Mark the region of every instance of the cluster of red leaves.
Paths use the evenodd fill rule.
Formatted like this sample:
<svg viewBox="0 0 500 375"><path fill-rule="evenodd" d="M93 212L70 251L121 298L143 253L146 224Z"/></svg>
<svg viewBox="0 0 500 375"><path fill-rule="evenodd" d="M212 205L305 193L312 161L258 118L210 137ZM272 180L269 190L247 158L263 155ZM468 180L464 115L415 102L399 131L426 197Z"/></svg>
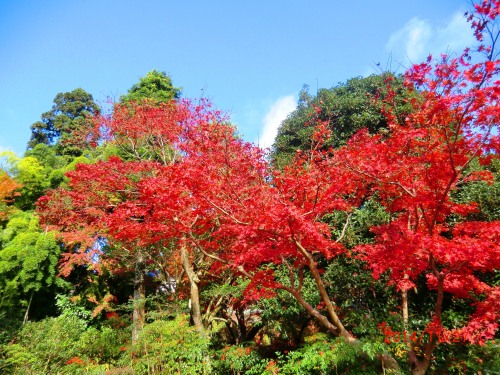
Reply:
<svg viewBox="0 0 500 375"><path fill-rule="evenodd" d="M279 288L279 283L275 282L273 271L271 270L262 270L255 273L253 278L247 287L244 294L244 298L241 304L251 303L249 302L257 301L262 298L270 298L276 296L276 288Z"/></svg>
<svg viewBox="0 0 500 375"><path fill-rule="evenodd" d="M500 222L461 222L451 227L448 218L453 214L463 220L477 209L475 204L461 204L452 200L452 193L462 184L475 180L480 180L491 183L494 179L488 171L472 174L467 174L467 168L475 157L485 165L499 155L498 125L500 121L500 85L497 79L500 67L498 59L470 64L467 50L462 57L451 59L445 56L435 63L432 59L414 66L406 73L406 86L418 93L410 102L413 108L412 113L403 120L392 113L390 103L385 108L389 126L389 134L370 135L365 131L354 136L346 147L337 152L336 157L352 175L352 179L365 188L364 195L375 195L391 215L391 222L372 229L376 236L374 244L356 247L361 257L368 262L376 278L388 270L392 282L401 290L414 289L417 276L426 274L429 288L450 293L459 298L472 298L480 295L485 297L475 302L477 309L467 326L462 329L466 339L472 342L481 342L494 336L500 314L498 298L499 289L484 284L477 275L500 268ZM499 2L487 1L477 6L479 14L491 20L498 14ZM439 301L436 314L441 314L441 305ZM439 324L440 316L432 323Z"/></svg>
<svg viewBox="0 0 500 375"><path fill-rule="evenodd" d="M464 332L475 332L468 337L475 342L492 337L498 317L498 290L481 282L476 274L499 268L499 223L464 222L451 227L447 219L453 214L463 218L476 209L475 204L458 204L450 196L461 184L471 180L492 180L490 173L467 174L467 167L475 157L486 163L499 156L499 136L495 129L500 121L498 61L470 64L467 52L455 60L445 57L435 63L431 59L410 69L406 75L406 86L417 94L410 100L413 110L407 118L401 119L391 111L391 87L384 110L389 126L388 132L374 135L362 130L343 148L334 152L321 149L329 136L327 124L320 122L313 133L313 148L306 153L298 153L293 163L282 171L272 170L260 149L239 139L225 117L203 100L196 104L185 101L157 105L117 104L111 117L100 117L94 122L107 140L127 149L131 156L126 161L115 157L95 164L79 166L69 174L69 189L57 189L41 199L38 206L42 221L63 231L67 243L78 242L82 250L65 255L65 263L89 261L87 249L98 235L126 245L131 249L171 243L204 253L212 259L214 270L229 268L254 271L264 264L293 259L292 267L302 267L312 259L311 254L321 254L328 259L343 252L343 247L331 236L329 228L319 220L333 210L348 211L361 205L368 196L375 195L391 216L391 222L373 229L376 236L375 244L360 246L355 250L368 262L376 278L388 270L392 282L401 290L412 289L418 276L426 274L429 288L468 298L479 294L484 295ZM254 299L277 287L271 271L255 272L247 298ZM491 20L498 12L498 2L488 0L477 10L480 17Z"/></svg>
<svg viewBox="0 0 500 375"><path fill-rule="evenodd" d="M478 41L482 42L484 38L483 34L485 30L487 23L495 20L500 13L500 1L496 0L484 0L476 4L474 4L475 12L467 13L468 19L474 31L474 35ZM482 46L481 51L485 48Z"/></svg>
<svg viewBox="0 0 500 375"><path fill-rule="evenodd" d="M129 104L125 106L116 106L112 117L95 119L110 142L129 145L134 159L125 161L115 157L92 164L78 165L75 171L68 173L69 180L68 189L57 189L39 200L38 207L42 222L61 231L65 243L78 245L63 257L63 274L68 274L75 264L84 264L92 260L92 245L97 236L105 236L108 240L119 242L132 251L136 248L173 242L193 250L201 249L212 257L214 270L242 267L249 272L268 262L280 263L285 257L297 259L296 265L305 264L305 257L298 251L297 242L313 253L321 253L328 259L342 251L341 245L331 239L328 226L318 220L325 214L335 209L349 210L352 206L342 198L353 186L322 152L314 152L312 158L297 157L295 163L282 172L270 170L262 150L239 139L224 117L205 102L196 105L183 101L158 106ZM154 149L150 160L144 160L139 152ZM317 128L318 141L324 140L326 128ZM259 280L259 273L254 277Z"/></svg>
<svg viewBox="0 0 500 375"><path fill-rule="evenodd" d="M82 359L79 357L72 357L71 359L66 362L66 365L76 364L77 365L82 366L86 365L86 362Z"/></svg>

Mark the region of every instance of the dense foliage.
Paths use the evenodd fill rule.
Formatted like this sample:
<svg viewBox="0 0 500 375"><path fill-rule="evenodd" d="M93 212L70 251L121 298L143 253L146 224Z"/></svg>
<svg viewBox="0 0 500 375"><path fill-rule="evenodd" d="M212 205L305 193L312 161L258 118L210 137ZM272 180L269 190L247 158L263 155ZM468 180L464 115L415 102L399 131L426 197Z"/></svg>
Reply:
<svg viewBox="0 0 500 375"><path fill-rule="evenodd" d="M86 148L87 144L86 131L89 125L88 117L99 113L99 108L93 99L92 95L80 88L70 92L60 93L54 98L54 104L51 110L42 114L41 121L34 123L31 127L32 132L31 137L28 143L28 149L32 149L39 144L54 145L57 154L73 157L81 155Z"/></svg>
<svg viewBox="0 0 500 375"><path fill-rule="evenodd" d="M476 5L469 18L480 45L455 58L444 56L414 66L400 78L389 74L352 79L312 98L303 90L298 109L282 125L270 160L262 149L241 139L229 119L205 100L181 100L168 75L153 70L132 87L108 115L100 113L81 89L57 96L54 107L35 128L24 158L4 152L4 171L0 176L0 368L4 373L255 374L485 373L499 371L498 326L500 315L500 224L498 200L500 64L494 48L498 30L499 1L489 0ZM69 99L74 94L89 100ZM67 140L86 141L77 145Z"/></svg>
<svg viewBox="0 0 500 375"><path fill-rule="evenodd" d="M138 83L134 85L129 89L127 94L120 97L120 102L124 103L133 102L131 101L141 102L147 99L159 103L163 103L180 97L181 89L173 86L171 79L165 72L160 72L156 70L152 70L143 77L141 77Z"/></svg>
<svg viewBox="0 0 500 375"><path fill-rule="evenodd" d="M340 83L330 89L319 89L315 96L310 95L308 87L304 87L300 93L297 109L280 125L273 149L273 157L277 166L282 166L290 162L298 149L305 151L310 150L313 145L311 137L314 126L306 126L304 125L318 121L326 121L331 131L331 135L324 147L338 147L346 144L347 140L359 130L366 129L372 133L387 127L387 119L382 110L385 101L389 94L386 83L387 79L393 79L390 92L394 94L394 110L399 116L404 118L411 109L407 102L410 94L403 84L403 77L396 77L388 72L383 74L352 78L344 83Z"/></svg>

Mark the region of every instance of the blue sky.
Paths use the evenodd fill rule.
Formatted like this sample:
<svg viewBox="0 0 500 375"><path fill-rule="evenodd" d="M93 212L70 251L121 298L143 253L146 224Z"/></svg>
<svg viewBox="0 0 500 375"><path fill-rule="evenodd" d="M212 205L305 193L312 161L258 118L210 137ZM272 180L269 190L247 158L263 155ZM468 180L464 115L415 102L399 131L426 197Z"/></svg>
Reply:
<svg viewBox="0 0 500 375"><path fill-rule="evenodd" d="M99 104L110 98L117 99L150 70L156 69L167 72L175 85L183 88L183 98L209 97L216 107L229 113L244 139L270 147L278 124L295 106L298 94L304 84L309 85L311 94L318 88L329 88L354 76L364 76L377 71L377 64L401 72L412 62L420 62L430 53L458 51L473 42L471 30L463 19L463 13L469 6L468 0L347 0L255 0L251 1L221 0L202 1L136 0L0 0L0 150L11 150L22 156L30 135L30 125L39 120L42 113L51 109L56 94L80 87L92 94Z"/></svg>

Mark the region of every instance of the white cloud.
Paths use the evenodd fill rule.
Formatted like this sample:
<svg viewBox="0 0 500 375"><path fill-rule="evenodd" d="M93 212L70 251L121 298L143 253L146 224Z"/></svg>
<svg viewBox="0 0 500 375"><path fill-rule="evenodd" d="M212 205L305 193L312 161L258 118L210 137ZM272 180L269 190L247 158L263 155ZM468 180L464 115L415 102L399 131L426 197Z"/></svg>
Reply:
<svg viewBox="0 0 500 375"><path fill-rule="evenodd" d="M272 104L264 118L262 130L257 142L260 147L265 148L271 147L274 142L279 127L282 121L286 119L287 115L296 109L296 99L292 94L278 99Z"/></svg>
<svg viewBox="0 0 500 375"><path fill-rule="evenodd" d="M442 53L453 53L458 54L462 52L465 47L473 45L475 40L471 29L462 13L456 12L450 19L448 23L437 27L432 25L426 20L422 20L418 18L413 18L406 23L403 28L393 33L390 37L385 49L392 54L392 58L396 63L400 63L406 66L413 63L418 63L426 59L429 54L436 56Z"/></svg>
<svg viewBox="0 0 500 375"><path fill-rule="evenodd" d="M477 43L470 25L462 13L456 13L445 27L438 30L438 43L443 47L445 47L451 51L462 52L463 49L476 43Z"/></svg>
<svg viewBox="0 0 500 375"><path fill-rule="evenodd" d="M5 167L2 162L3 161L5 161L1 159L5 159L5 155L2 154L9 154L11 153L17 156L19 155L11 148L13 147L5 147L0 143L0 166L0 170L5 170ZM3 141L0 138L0 142Z"/></svg>
<svg viewBox="0 0 500 375"><path fill-rule="evenodd" d="M392 34L386 46L387 50L394 53L399 50L403 49L405 54L411 62L421 57L432 34L432 29L428 22L417 18L413 18L404 25L406 26Z"/></svg>

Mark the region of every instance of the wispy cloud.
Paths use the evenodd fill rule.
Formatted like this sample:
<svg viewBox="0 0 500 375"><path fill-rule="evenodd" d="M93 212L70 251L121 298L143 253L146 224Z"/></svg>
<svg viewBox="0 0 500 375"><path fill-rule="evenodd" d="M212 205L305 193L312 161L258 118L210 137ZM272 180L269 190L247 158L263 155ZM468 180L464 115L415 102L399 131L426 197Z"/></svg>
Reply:
<svg viewBox="0 0 500 375"><path fill-rule="evenodd" d="M405 66L423 61L430 54L435 55L443 53L460 53L466 47L474 44L475 39L469 25L462 13L456 12L449 20L446 24L439 26L432 25L428 20L424 20L417 18L413 18L406 23L402 28L391 35L385 49L391 53L393 62L399 63Z"/></svg>
<svg viewBox="0 0 500 375"><path fill-rule="evenodd" d="M287 95L289 96L282 97L276 100L270 107L264 118L262 130L257 142L261 148L266 148L271 147L274 142L279 127L281 123L290 113L296 109L296 98L292 95Z"/></svg>
<svg viewBox="0 0 500 375"><path fill-rule="evenodd" d="M0 153L7 151L10 151L10 149L6 147L5 147L2 145L3 141L3 140L0 136Z"/></svg>
<svg viewBox="0 0 500 375"><path fill-rule="evenodd" d="M10 147L5 147L1 144L3 143L1 137L0 140L0 158L3 153L12 153L16 154L16 152ZM0 169L2 169L2 167L0 164Z"/></svg>

